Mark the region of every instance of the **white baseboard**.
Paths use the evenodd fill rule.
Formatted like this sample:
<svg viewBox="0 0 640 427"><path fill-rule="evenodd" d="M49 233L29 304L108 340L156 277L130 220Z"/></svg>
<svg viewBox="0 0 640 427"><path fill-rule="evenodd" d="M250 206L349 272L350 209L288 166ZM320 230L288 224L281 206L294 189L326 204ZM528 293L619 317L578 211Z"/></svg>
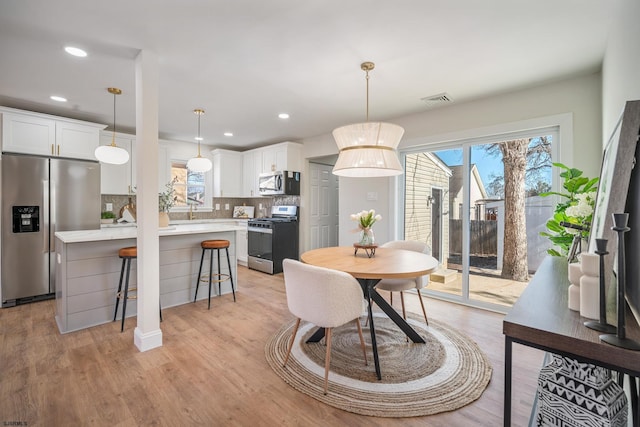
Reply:
<svg viewBox="0 0 640 427"><path fill-rule="evenodd" d="M159 329L146 333L142 333L137 326L134 331L134 343L138 349L142 352L158 347L162 347L162 331Z"/></svg>

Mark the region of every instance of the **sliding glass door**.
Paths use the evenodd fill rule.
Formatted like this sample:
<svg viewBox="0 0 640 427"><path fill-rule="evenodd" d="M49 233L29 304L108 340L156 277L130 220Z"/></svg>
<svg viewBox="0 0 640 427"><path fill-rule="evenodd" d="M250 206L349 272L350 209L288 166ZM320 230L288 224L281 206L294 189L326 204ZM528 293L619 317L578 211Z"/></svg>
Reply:
<svg viewBox="0 0 640 427"><path fill-rule="evenodd" d="M432 255L440 262L439 270L431 274L428 291L445 298L503 311L510 307L527 285L529 278L536 270L550 245L539 233L545 229L545 223L553 214L554 200L539 194L551 190L551 162L554 153L553 142L557 137L557 129L543 129L537 131L466 140L450 144L435 145L402 153L406 172L401 186L404 199L403 208L404 226L401 234L405 239L425 241L430 247Z"/></svg>

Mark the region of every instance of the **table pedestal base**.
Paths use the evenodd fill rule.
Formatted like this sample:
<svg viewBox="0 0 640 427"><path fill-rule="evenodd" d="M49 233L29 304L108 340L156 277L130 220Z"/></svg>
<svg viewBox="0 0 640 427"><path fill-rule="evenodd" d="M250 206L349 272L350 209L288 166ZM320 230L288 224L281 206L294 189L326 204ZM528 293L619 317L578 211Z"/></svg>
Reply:
<svg viewBox="0 0 640 427"><path fill-rule="evenodd" d="M375 302L390 319L415 343L425 343L424 339L401 317L373 287L379 282L379 279L357 279L363 290L364 296L368 303L368 315L375 369L378 380L381 380L381 373L379 361L372 308L371 301ZM318 342L324 337L325 333L324 328L319 328L306 342Z"/></svg>

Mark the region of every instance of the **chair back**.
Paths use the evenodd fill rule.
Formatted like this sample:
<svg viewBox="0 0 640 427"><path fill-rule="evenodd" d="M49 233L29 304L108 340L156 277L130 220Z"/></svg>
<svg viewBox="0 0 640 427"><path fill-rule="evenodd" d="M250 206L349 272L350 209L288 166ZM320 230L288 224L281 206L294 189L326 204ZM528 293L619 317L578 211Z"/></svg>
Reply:
<svg viewBox="0 0 640 427"><path fill-rule="evenodd" d="M432 254L430 248L426 243L418 241L412 240L397 240L393 241L390 241L383 244L379 247L407 250L423 253L428 255ZM416 284L416 289L421 289L428 285L429 276L427 275L415 278Z"/></svg>
<svg viewBox="0 0 640 427"><path fill-rule="evenodd" d="M288 307L294 316L320 327L330 328L339 326L357 318L361 315L364 309L364 298L362 288L356 279L347 273L306 264L292 259L283 259L283 266L284 278Z"/></svg>

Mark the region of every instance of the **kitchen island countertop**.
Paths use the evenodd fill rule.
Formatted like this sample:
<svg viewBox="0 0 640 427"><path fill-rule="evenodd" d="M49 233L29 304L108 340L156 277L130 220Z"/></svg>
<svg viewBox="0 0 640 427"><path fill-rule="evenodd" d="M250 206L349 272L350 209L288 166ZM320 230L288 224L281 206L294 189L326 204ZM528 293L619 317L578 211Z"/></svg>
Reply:
<svg viewBox="0 0 640 427"><path fill-rule="evenodd" d="M55 236L64 243L73 243L137 238L137 227L111 227L92 230L64 231L55 233ZM197 223L193 224L178 224L163 228L158 228L159 236L173 236L190 234L213 233L229 231L239 231L246 230L246 227L228 224L214 223Z"/></svg>

